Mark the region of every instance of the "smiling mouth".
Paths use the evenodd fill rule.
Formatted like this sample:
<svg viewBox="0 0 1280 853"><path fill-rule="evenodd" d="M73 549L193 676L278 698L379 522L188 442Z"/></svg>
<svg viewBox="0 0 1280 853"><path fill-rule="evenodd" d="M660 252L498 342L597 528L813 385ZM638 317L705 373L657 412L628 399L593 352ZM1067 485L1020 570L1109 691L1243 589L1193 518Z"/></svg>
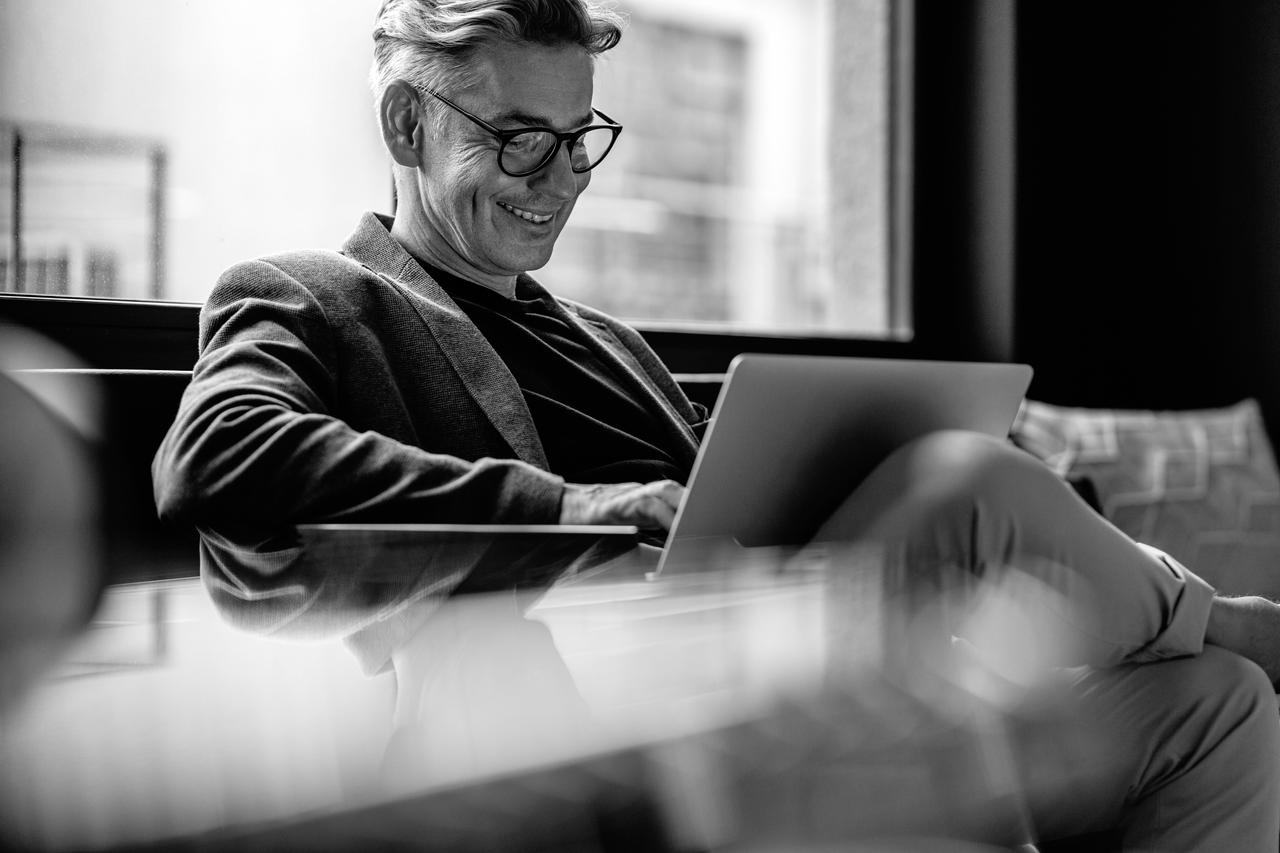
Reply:
<svg viewBox="0 0 1280 853"><path fill-rule="evenodd" d="M549 222L554 218L554 214L540 215L514 206L504 202L498 202L497 205L512 214L526 221L537 224L541 224Z"/></svg>

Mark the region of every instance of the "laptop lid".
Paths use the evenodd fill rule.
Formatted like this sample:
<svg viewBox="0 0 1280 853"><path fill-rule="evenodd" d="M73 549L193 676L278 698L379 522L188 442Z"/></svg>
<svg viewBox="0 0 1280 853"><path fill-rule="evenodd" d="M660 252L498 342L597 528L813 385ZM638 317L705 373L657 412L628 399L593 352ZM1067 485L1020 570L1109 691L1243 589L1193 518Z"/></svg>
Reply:
<svg viewBox="0 0 1280 853"><path fill-rule="evenodd" d="M746 354L736 357L730 367L656 574L699 570L707 552L697 544L732 542L744 547L803 545L880 461L899 446L930 432L945 429L969 430L1005 437L1030 383L1032 368L1018 364Z"/></svg>

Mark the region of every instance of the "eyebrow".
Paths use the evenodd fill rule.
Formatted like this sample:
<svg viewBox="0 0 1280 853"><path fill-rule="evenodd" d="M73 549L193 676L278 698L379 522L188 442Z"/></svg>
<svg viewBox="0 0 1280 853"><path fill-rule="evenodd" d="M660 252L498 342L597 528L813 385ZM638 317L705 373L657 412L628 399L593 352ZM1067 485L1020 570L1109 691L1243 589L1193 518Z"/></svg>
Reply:
<svg viewBox="0 0 1280 853"><path fill-rule="evenodd" d="M546 127L555 128L555 123L544 117L512 110L501 114L490 120L493 125L500 127L508 123L513 123L513 127ZM595 117L594 112L589 111L585 116L579 117L569 130L576 130L591 123Z"/></svg>

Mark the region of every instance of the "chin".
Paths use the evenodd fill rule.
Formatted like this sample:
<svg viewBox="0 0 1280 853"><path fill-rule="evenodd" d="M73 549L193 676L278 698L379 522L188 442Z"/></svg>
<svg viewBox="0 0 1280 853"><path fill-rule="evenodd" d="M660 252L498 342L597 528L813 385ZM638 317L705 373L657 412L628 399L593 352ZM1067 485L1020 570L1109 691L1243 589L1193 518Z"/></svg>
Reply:
<svg viewBox="0 0 1280 853"><path fill-rule="evenodd" d="M548 264L553 254L549 251L544 252L530 253L520 257L512 258L510 263L506 265L507 268L516 269L527 272L537 270L542 268Z"/></svg>

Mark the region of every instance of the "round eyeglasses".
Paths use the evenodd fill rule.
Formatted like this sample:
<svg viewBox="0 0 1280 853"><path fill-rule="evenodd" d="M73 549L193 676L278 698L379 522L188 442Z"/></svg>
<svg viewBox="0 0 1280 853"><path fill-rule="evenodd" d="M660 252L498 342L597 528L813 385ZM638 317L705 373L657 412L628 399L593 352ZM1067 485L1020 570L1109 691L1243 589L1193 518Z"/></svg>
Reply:
<svg viewBox="0 0 1280 853"><path fill-rule="evenodd" d="M429 94L493 135L500 143L498 155L499 165L503 172L512 177L524 177L541 170L553 160L562 145L567 143L572 171L576 173L584 173L596 167L608 155L623 127L594 107L592 112L608 124L593 124L574 131L562 133L550 128L538 127L527 127L502 130L469 112L438 92L426 87L419 87L421 91Z"/></svg>

